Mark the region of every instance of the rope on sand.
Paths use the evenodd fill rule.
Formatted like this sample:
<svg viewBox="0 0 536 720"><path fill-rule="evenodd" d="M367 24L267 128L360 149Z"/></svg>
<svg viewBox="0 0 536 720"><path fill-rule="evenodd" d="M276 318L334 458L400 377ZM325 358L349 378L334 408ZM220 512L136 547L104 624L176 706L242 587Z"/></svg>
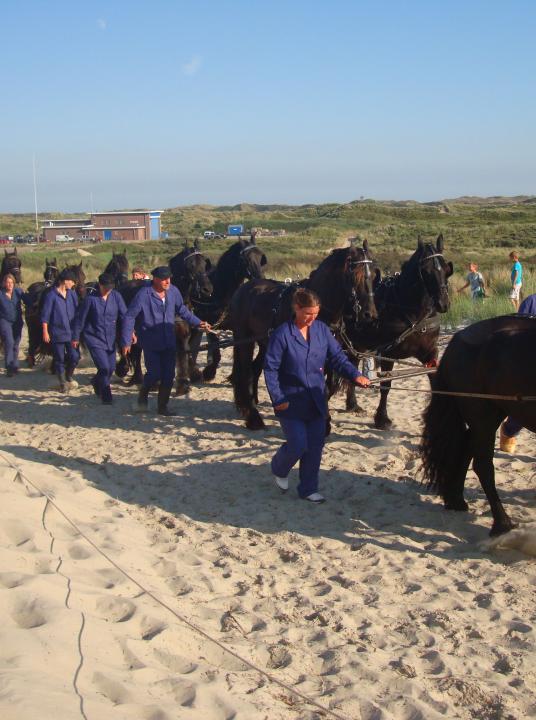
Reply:
<svg viewBox="0 0 536 720"><path fill-rule="evenodd" d="M343 716L317 702L317 701L284 682L278 679L225 645L169 606L133 577L99 547L91 538L87 536L67 514L60 508L51 495L50 495L25 475L21 469L1 452L0 457L17 473L18 477L30 485L46 499L47 503L53 506L57 511L77 532L87 542L104 558L145 594L196 633L211 642L243 664L266 679L271 683L276 685L299 698L307 704L313 706L324 714L337 720L353 720L348 716Z"/></svg>

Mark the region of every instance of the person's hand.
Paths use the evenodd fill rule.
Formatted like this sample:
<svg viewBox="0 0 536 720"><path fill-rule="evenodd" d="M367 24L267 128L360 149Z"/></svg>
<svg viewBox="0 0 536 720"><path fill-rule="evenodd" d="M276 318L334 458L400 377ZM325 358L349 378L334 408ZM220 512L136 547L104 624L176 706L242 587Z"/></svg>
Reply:
<svg viewBox="0 0 536 720"><path fill-rule="evenodd" d="M355 380L355 384L361 387L367 387L370 385L370 381L366 376L362 375L359 375Z"/></svg>
<svg viewBox="0 0 536 720"><path fill-rule="evenodd" d="M71 340L71 345L73 349L77 349L79 345L79 341L77 341L73 340L72 342Z"/></svg>
<svg viewBox="0 0 536 720"><path fill-rule="evenodd" d="M43 342L48 344L49 343L51 342L50 336L48 332L49 331L43 330Z"/></svg>
<svg viewBox="0 0 536 720"><path fill-rule="evenodd" d="M289 408L289 402L285 402L273 407L275 411L283 411Z"/></svg>
<svg viewBox="0 0 536 720"><path fill-rule="evenodd" d="M122 355L125 357L129 354L131 350L131 346L124 346L122 349Z"/></svg>
<svg viewBox="0 0 536 720"><path fill-rule="evenodd" d="M205 321L201 321L199 328L206 331L210 331L212 326L207 322Z"/></svg>
<svg viewBox="0 0 536 720"><path fill-rule="evenodd" d="M131 344L136 344L137 342L137 336L135 332L132 333Z"/></svg>

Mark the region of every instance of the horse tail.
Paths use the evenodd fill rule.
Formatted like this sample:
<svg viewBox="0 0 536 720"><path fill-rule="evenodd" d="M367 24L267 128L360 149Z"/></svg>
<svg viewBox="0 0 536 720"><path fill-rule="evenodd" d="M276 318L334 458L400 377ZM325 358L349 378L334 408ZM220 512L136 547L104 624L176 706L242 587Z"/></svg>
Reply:
<svg viewBox="0 0 536 720"><path fill-rule="evenodd" d="M428 488L440 495L445 499L451 494L453 484L458 476L466 445L466 426L459 410L456 398L451 396L433 395L423 415L424 425L419 449L421 457L423 473L423 479L427 482ZM446 381L445 359L444 357L434 378L432 386L433 390L449 391L450 387Z"/></svg>

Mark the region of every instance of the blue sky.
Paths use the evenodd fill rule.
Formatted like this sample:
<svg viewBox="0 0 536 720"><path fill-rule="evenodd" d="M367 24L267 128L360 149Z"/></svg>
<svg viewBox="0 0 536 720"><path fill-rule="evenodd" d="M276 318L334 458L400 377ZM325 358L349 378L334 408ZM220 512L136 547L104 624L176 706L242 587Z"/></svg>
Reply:
<svg viewBox="0 0 536 720"><path fill-rule="evenodd" d="M4 0L1 7L2 45L0 84L4 101L0 121L0 211L33 211L32 157L36 158L39 210L75 211L100 210L134 207L164 208L188 204L343 202L358 198L431 200L462 195L536 194L536 2L528 1L312 0L182 0L124 1Z"/></svg>

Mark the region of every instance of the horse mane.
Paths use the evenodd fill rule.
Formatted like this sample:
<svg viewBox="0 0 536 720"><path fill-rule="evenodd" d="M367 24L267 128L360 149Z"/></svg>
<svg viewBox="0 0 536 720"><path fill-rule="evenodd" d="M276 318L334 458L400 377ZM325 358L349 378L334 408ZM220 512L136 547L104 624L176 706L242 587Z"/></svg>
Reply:
<svg viewBox="0 0 536 720"><path fill-rule="evenodd" d="M225 250L216 263L215 271L219 272L230 272L234 270L241 252L249 245L249 241L245 240L238 240Z"/></svg>

